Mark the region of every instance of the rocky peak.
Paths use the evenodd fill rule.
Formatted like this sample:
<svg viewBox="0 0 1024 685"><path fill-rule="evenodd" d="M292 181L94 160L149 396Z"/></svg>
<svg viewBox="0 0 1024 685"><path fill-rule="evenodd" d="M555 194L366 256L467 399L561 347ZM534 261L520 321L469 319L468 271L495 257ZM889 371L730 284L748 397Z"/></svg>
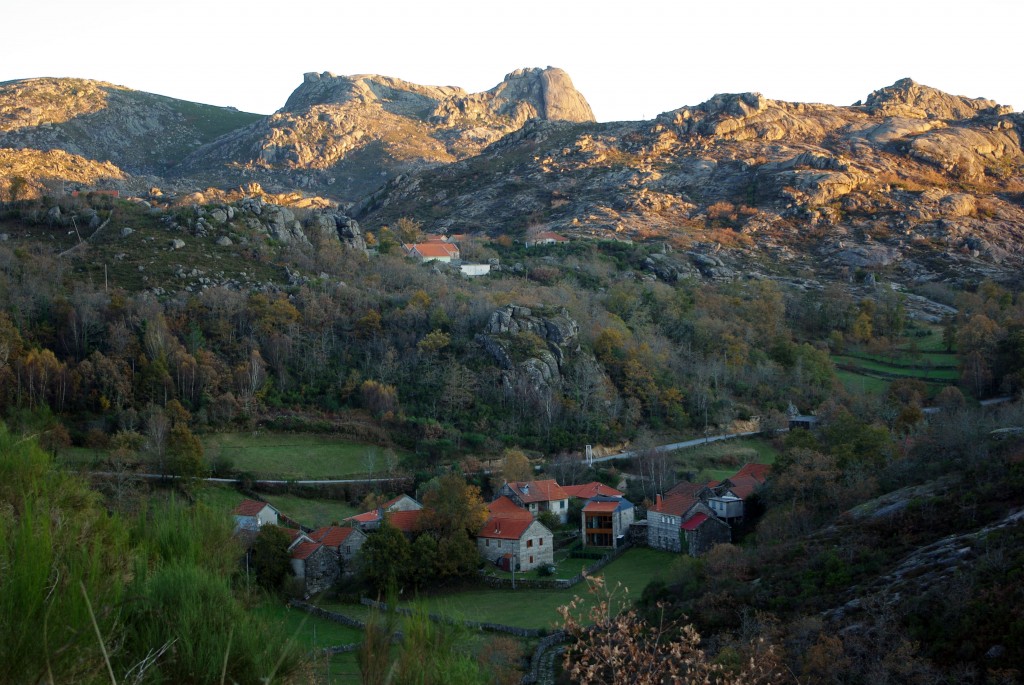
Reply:
<svg viewBox="0 0 1024 685"><path fill-rule="evenodd" d="M366 105L377 105L394 114L421 119L425 119L443 99L465 95L464 89L448 86L424 86L390 77L371 74L366 75L338 76L330 72L317 73L313 72L304 75L304 81L290 96L281 112L298 113L319 105L345 105L351 103Z"/></svg>
<svg viewBox="0 0 1024 685"><path fill-rule="evenodd" d="M498 102L526 101L534 105L539 118L556 121L593 122L595 118L587 100L575 88L569 76L564 70L550 66L545 69L536 68L516 70L505 76L502 82L487 92Z"/></svg>
<svg viewBox="0 0 1024 685"><path fill-rule="evenodd" d="M874 114L926 119L956 120L971 119L981 113L1004 114L1011 112L1011 108L1001 106L991 100L951 95L939 90L917 83L908 77L897 81L892 85L872 92L865 101L865 106Z"/></svg>

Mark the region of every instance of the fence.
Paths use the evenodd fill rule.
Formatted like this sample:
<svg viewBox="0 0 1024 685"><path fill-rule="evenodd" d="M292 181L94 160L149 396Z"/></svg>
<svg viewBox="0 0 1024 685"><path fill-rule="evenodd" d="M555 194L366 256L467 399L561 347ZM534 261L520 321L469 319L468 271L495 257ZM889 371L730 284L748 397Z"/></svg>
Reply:
<svg viewBox="0 0 1024 685"><path fill-rule="evenodd" d="M447 616L431 613L426 616L434 623L461 624L468 628L491 632L497 632L509 634L519 637L539 637L549 632L545 629L525 628L495 623L466 620L460 621ZM361 604L384 611L388 611L388 604L367 598L361 598ZM395 607L394 611L398 614L405 616L411 616L414 611L401 607Z"/></svg>

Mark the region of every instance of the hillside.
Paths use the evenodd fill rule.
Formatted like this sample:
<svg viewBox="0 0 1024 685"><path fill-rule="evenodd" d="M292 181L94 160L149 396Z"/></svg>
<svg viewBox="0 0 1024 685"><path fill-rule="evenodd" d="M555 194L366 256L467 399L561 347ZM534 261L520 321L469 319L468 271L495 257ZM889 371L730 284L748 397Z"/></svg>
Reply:
<svg viewBox="0 0 1024 685"><path fill-rule="evenodd" d="M195 151L184 163L181 171L215 178L255 179L271 187L296 186L352 202L395 176L467 158L507 134L518 130L528 121L593 121L593 113L564 70L552 69L521 69L508 74L501 83L486 92L470 94L458 87L421 86L390 77L375 75L343 76L309 73L278 113Z"/></svg>
<svg viewBox="0 0 1024 685"><path fill-rule="evenodd" d="M1024 255L1024 182L1020 132L1022 118L990 102L956 97L904 80L870 95L864 105L840 107L771 101L756 93L718 96L702 104L665 113L653 121L605 124L560 124L535 121L471 159L397 179L365 201L355 213L369 228L407 214L422 219L431 231L524 235L529 231L554 230L578 238L664 241L681 249L713 254L719 269L697 257L674 258L676 271L718 276L756 272L780 276L844 281L858 273L879 272L905 283L951 279L969 283L985 277L1016 278Z"/></svg>
<svg viewBox="0 0 1024 685"><path fill-rule="evenodd" d="M194 149L236 128L262 117L228 108L216 107L132 90L109 83L79 79L38 78L0 83L0 148L27 149L42 151L59 150L97 162L109 162L134 175L163 176Z"/></svg>

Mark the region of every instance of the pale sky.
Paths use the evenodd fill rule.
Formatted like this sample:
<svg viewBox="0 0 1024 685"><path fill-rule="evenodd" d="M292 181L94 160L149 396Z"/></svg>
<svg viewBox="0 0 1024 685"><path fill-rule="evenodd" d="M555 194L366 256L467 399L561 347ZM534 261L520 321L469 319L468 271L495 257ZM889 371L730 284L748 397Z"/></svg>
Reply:
<svg viewBox="0 0 1024 685"><path fill-rule="evenodd" d="M1020 111L1024 105L1024 80L1019 75L1024 0L859 0L731 0L718 3L701 0L524 0L496 3L485 0L177 0L170 2L127 0L24 0L7 4L2 14L6 29L0 47L0 81L43 76L86 77L168 96L267 114L279 109L307 72L378 73L426 85L456 85L473 92L489 89L515 68L555 66L566 70L600 121L646 119L682 106L699 104L716 93L757 91L772 99L848 105L905 76L956 95L990 98Z"/></svg>

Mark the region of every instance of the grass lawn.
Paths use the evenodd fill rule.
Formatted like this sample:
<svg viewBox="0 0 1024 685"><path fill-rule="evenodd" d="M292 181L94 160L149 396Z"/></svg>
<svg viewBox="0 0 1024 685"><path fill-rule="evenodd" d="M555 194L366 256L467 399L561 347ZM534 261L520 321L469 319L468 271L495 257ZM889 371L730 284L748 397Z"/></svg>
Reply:
<svg viewBox="0 0 1024 685"><path fill-rule="evenodd" d="M210 508L216 511L222 511L229 514L246 496L229 485L218 485L206 483L196 487L195 494L197 500L205 504Z"/></svg>
<svg viewBox="0 0 1024 685"><path fill-rule="evenodd" d="M302 652L307 653L327 647L361 642L363 638L362 631L330 621L312 616L297 609L293 609L276 600L267 600L250 610L270 623L280 625L283 632L295 640ZM311 669L316 677L324 677L326 682L338 684L351 684L356 685L361 682L359 669L355 653L348 653L333 656L328 659L318 653L312 657Z"/></svg>
<svg viewBox="0 0 1024 685"><path fill-rule="evenodd" d="M561 620L556 610L558 606L567 604L575 596L589 598L586 582L563 590L512 589L495 589L485 588L438 595L403 603L406 607L417 603L432 611L465 620L492 622L531 628L552 628L560 625ZM604 577L608 587L614 590L619 583L630 590L628 599L620 589L615 595L624 603L639 595L647 584L666 570L679 555L645 548L633 548L597 574ZM354 617L365 617L365 606L339 605L331 608Z"/></svg>
<svg viewBox="0 0 1024 685"><path fill-rule="evenodd" d="M260 431L254 433L218 433L202 437L207 459L213 459L221 455L231 459L235 469L255 475L287 480L345 478L384 472L386 468L385 450L377 446L355 443L327 436L289 433L271 433ZM395 454L394 459L398 459L401 454Z"/></svg>
<svg viewBox="0 0 1024 685"><path fill-rule="evenodd" d="M556 571L553 576L541 576L538 568L525 572L517 572L515 578L540 579L569 579L577 575L589 565L593 564L597 560L584 558L574 558L570 556L570 551L555 552L555 561ZM499 569L492 565L488 567L491 574L497 577L511 578L512 574Z"/></svg>
<svg viewBox="0 0 1024 685"><path fill-rule="evenodd" d="M889 380L866 376L849 371L840 369L836 369L835 374L847 389L852 392L863 392L873 394L883 394L887 392L890 384Z"/></svg>
<svg viewBox="0 0 1024 685"><path fill-rule="evenodd" d="M361 512L342 501L329 499L309 499L290 494L276 495L264 494L264 499L270 503L281 512L307 526L318 527L339 523L344 519Z"/></svg>

